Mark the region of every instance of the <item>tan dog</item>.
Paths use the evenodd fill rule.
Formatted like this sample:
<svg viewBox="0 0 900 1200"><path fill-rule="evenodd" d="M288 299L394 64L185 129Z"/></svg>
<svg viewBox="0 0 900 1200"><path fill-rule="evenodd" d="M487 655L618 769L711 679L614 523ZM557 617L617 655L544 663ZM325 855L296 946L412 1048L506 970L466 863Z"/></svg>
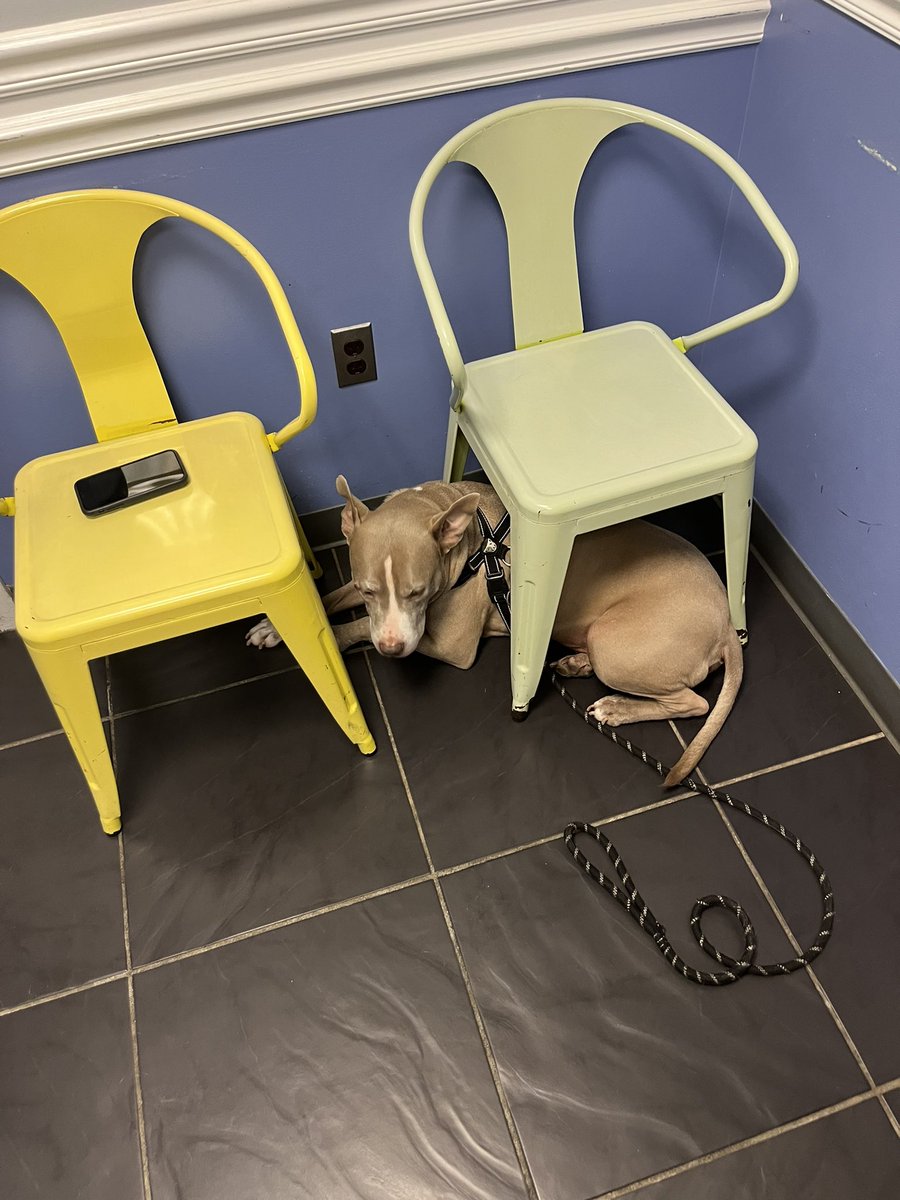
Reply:
<svg viewBox="0 0 900 1200"><path fill-rule="evenodd" d="M611 727L638 721L705 715L710 706L692 689L724 661L725 675L720 695L707 721L666 778L666 785L678 784L691 772L723 724L732 706L742 679L742 651L730 619L726 591L705 556L681 537L642 521L632 521L576 537L553 631L554 639L574 651L555 665L563 676L595 675L607 686L629 695L609 695L595 702L588 711ZM367 616L333 628L341 650L369 639L381 655L403 658L415 650L464 669L472 666L482 636L506 636L506 628L488 596L483 574L454 589L467 559L478 549L481 537L474 515L479 505L493 527L504 513L494 490L482 484L434 482L392 493L374 512L352 494L343 475L335 484L345 502L341 527L350 549L352 581L325 598L326 613L333 614L364 604ZM248 633L249 644L276 645L279 637L267 620Z"/></svg>

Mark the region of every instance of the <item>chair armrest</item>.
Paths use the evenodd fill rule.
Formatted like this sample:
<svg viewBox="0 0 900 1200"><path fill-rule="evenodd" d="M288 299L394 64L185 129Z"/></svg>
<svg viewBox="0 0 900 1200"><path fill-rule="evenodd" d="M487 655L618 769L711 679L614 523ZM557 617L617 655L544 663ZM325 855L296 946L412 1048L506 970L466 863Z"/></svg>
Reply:
<svg viewBox="0 0 900 1200"><path fill-rule="evenodd" d="M787 301L796 287L799 271L798 255L794 243L757 186L743 168L728 154L713 142L680 123L663 118L649 122L696 148L728 175L747 201L781 254L784 265L783 281L778 291L769 299L703 329L674 339L675 343L684 351L748 324L775 311Z"/></svg>
<svg viewBox="0 0 900 1200"><path fill-rule="evenodd" d="M221 238L236 250L251 266L264 286L287 344L297 376L301 402L299 415L276 432L267 435L271 450L276 451L313 422L317 411L317 388L313 367L289 303L279 280L266 260L254 246L235 230L217 218L192 206L178 202L171 202L173 213L207 229Z"/></svg>

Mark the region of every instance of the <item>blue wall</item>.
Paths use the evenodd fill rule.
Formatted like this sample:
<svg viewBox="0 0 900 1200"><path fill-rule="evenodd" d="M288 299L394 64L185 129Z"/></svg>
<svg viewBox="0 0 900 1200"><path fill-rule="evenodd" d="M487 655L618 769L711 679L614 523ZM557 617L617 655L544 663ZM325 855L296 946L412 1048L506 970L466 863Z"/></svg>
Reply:
<svg viewBox="0 0 900 1200"><path fill-rule="evenodd" d="M860 142L900 167L900 48L817 0L776 0L758 53L740 159L797 241L801 267L797 294L777 316L711 345L702 358L702 368L751 424L760 440L756 494L770 517L895 677L900 677L900 289L900 173L868 154ZM729 223L714 306L717 315L740 306L774 280L756 249L761 244L747 214L736 205Z"/></svg>
<svg viewBox="0 0 900 1200"><path fill-rule="evenodd" d="M747 418L760 437L757 495L770 516L892 673L900 676L898 529L900 518L900 433L896 416L900 357L897 320L900 177L859 144L900 166L900 49L816 0L775 0L762 46L667 59L487 89L147 151L0 181L0 204L81 186L120 186L167 193L205 208L233 224L261 248L284 282L318 370L321 409L315 426L281 453L279 462L302 512L334 504L333 478L343 471L360 495L371 495L439 473L446 425L447 377L409 259L406 238L407 205L419 173L434 150L465 123L504 105L547 96L608 96L659 109L692 124L741 158L798 242L802 278L794 299L775 317L715 343L694 355L713 381ZM626 130L610 139L588 167L577 214L586 321L591 326L642 316L677 334L759 298L778 286L778 262L740 201L733 203L725 230L728 189L709 165L646 130ZM170 222L149 235L135 271L139 305L181 417L249 407L275 428L295 404L290 369L255 281L213 238ZM63 351L41 310L8 279L0 275L0 494L10 492L16 468L33 456L92 440L83 404ZM455 167L438 181L429 212L429 242L465 352L476 356L509 347L511 331L500 217L482 184L467 168ZM338 391L327 330L367 319L374 323L380 377L376 383ZM12 575L12 522L0 522L0 577Z"/></svg>
<svg viewBox="0 0 900 1200"><path fill-rule="evenodd" d="M283 280L317 368L321 396L318 422L280 454L279 462L302 512L335 504L334 476L343 471L363 497L437 475L441 468L450 384L411 264L405 235L408 206L418 176L433 152L465 123L504 105L542 97L571 95L608 96L658 109L694 125L733 152L737 151L756 47L745 47L527 82L146 151L0 181L0 204L76 187L115 186L163 192L207 209L235 226L260 248ZM729 194L723 178L700 157L648 130L627 130L611 138L589 167L577 211L586 315L589 326L642 316L677 334L703 324L708 314ZM138 303L181 418L238 408L255 410L272 428L285 420L295 403L288 362L246 266L206 235L170 221L149 234L136 271ZM61 347L41 310L7 278L0 275L0 494L9 494L17 468L31 457L93 440L82 400ZM460 165L443 175L433 195L428 234L465 353L487 353L511 346L511 325L500 216L479 179ZM379 376L377 383L338 391L330 349L329 328L370 320L374 326ZM11 578L12 522L0 522L0 577Z"/></svg>

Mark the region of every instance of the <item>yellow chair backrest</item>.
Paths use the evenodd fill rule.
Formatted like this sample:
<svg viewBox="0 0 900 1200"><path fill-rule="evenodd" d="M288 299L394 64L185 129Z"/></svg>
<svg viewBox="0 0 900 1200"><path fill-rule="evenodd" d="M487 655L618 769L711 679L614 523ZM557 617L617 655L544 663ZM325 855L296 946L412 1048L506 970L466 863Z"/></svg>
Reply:
<svg viewBox="0 0 900 1200"><path fill-rule="evenodd" d="M188 220L221 237L247 260L265 286L294 361L301 398L300 415L268 439L274 451L312 422L316 412L316 386L312 366L283 289L265 259L237 231L203 211L173 199L138 192L98 189L49 195L0 210L0 269L14 278L37 299L57 327L76 372L98 441L105 441L156 428L177 420L135 307L132 282L135 253L142 236L152 225L169 216Z"/></svg>
<svg viewBox="0 0 900 1200"><path fill-rule="evenodd" d="M583 332L583 323L574 236L574 208L581 177L594 150L612 131L633 123L649 125L693 147L724 171L743 194L783 256L785 272L782 286L774 297L721 322L674 340L684 350L762 317L784 303L797 284L797 255L792 241L755 184L735 160L713 142L689 127L653 111L614 101L574 98L531 102L498 111L466 127L440 149L423 172L412 201L409 228L413 258L457 392L465 387L465 367L425 250L423 226L424 207L434 180L447 163L457 161L472 165L483 175L498 199L506 226L516 349Z"/></svg>

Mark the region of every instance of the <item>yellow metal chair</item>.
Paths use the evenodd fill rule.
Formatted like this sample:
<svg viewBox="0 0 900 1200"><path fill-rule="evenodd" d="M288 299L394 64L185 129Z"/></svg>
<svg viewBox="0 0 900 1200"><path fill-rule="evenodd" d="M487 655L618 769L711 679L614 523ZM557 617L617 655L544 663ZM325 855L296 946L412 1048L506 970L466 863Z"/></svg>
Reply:
<svg viewBox="0 0 900 1200"><path fill-rule="evenodd" d="M16 478L14 500L0 501L0 513L16 516L15 568L17 628L44 683L90 787L104 831L114 834L121 826L119 798L89 669L88 660L264 612L270 617L337 723L364 754L375 749L311 576L319 572L272 455L313 421L317 409L313 369L283 290L266 261L242 236L218 219L178 201L139 192L92 190L47 196L0 210L0 267L33 294L55 323L76 371L99 444L40 458L24 466ZM145 230L168 216L186 219L218 235L248 261L266 288L296 368L301 398L300 416L269 435L256 417L238 412L179 424L135 308L131 279L135 254ZM168 450L178 453L188 478L184 486L93 517L84 514L74 487L77 480Z"/></svg>
<svg viewBox="0 0 900 1200"><path fill-rule="evenodd" d="M470 446L511 515L512 715L523 716L537 687L575 535L715 494L722 495L730 611L736 629L746 638L745 585L757 437L684 355L691 348L770 313L786 301L796 285L798 266L794 244L751 179L727 153L696 131L663 115L622 103L589 99L559 99L522 104L494 113L465 128L439 150L422 175L413 198L409 226L412 255L453 383L444 479L460 479ZM639 322L584 332L574 238L574 203L583 172L596 147L614 130L635 123L653 127L698 150L724 171L744 195L784 258L784 280L775 297L698 332L672 339L656 326ZM468 163L481 173L498 199L506 227L516 350L485 359L464 363L425 249L423 219L428 194L439 172L450 162Z"/></svg>

